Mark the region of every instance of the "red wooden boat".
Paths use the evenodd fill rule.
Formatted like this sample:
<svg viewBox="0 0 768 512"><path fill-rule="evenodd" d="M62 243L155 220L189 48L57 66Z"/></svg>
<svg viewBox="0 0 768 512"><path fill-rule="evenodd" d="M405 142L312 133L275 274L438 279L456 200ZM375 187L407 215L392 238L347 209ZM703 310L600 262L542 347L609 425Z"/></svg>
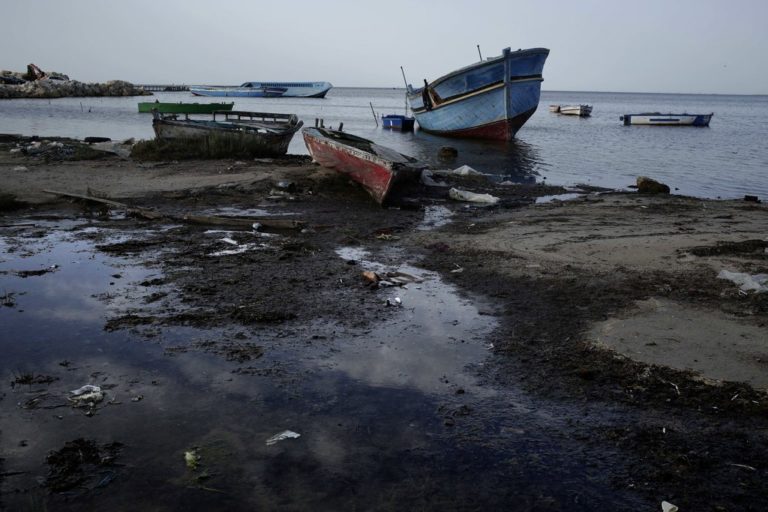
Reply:
<svg viewBox="0 0 768 512"><path fill-rule="evenodd" d="M363 186L379 204L383 204L391 190L398 182L419 179L421 171L428 167L414 158L377 144L369 140L343 132L324 128L310 128L302 130L305 143L314 161L325 167L332 168L346 175Z"/></svg>

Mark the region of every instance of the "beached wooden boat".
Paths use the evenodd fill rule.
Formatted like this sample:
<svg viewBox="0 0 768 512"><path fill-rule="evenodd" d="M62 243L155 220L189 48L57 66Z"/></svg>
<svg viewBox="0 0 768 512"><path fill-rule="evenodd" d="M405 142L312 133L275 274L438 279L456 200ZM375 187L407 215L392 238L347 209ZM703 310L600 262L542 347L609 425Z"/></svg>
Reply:
<svg viewBox="0 0 768 512"><path fill-rule="evenodd" d="M592 110L592 106L584 104L578 105L569 105L559 106L558 114L567 115L571 115L583 117L590 117Z"/></svg>
<svg viewBox="0 0 768 512"><path fill-rule="evenodd" d="M414 158L377 144L369 140L343 132L322 128L305 128L302 133L309 152L315 162L344 174L361 185L379 204L383 204L394 187L401 182L418 179L427 166Z"/></svg>
<svg viewBox="0 0 768 512"><path fill-rule="evenodd" d="M200 96L229 97L298 97L323 98L333 86L328 82L246 82L239 86L190 87L190 91L193 95Z"/></svg>
<svg viewBox="0 0 768 512"><path fill-rule="evenodd" d="M409 116L393 114L382 116L382 128L405 132L414 130L415 118Z"/></svg>
<svg viewBox="0 0 768 512"><path fill-rule="evenodd" d="M303 124L296 115L234 111L230 112L214 112L211 120L189 119L188 115L181 119L176 115L154 113L153 128L158 139L174 140L195 139L203 139L207 145L223 148L231 148L232 153L246 153L255 157L284 155L293 136Z"/></svg>
<svg viewBox="0 0 768 512"><path fill-rule="evenodd" d="M705 127L709 126L713 113L707 114L671 114L673 113L664 114L657 112L652 113L630 114L619 116L624 125L644 125L667 126L684 126Z"/></svg>
<svg viewBox="0 0 768 512"><path fill-rule="evenodd" d="M539 48L513 51L506 47L500 56L484 60L452 72L418 88L407 85L407 96L414 114L422 130L445 136L510 140L537 109L539 102L543 67L549 53L549 49Z"/></svg>
<svg viewBox="0 0 768 512"><path fill-rule="evenodd" d="M154 109L161 113L194 114L211 114L217 111L231 111L233 107L234 103L185 103L183 102L173 103L154 101L156 102L138 102L138 113L151 113Z"/></svg>

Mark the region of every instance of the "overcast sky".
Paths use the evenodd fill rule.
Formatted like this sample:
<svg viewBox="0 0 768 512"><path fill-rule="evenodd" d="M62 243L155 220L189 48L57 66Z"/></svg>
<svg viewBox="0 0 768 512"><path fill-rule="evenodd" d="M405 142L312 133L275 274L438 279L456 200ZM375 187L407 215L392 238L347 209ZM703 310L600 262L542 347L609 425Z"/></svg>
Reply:
<svg viewBox="0 0 768 512"><path fill-rule="evenodd" d="M768 0L379 0L270 0L0 0L0 14L3 30L0 46L0 69L24 70L31 61L45 70L61 71L80 81L126 80L137 83L238 84L245 81L329 81L338 86L402 86L401 64L411 82L420 83L423 78L432 79L478 59L476 44L480 45L484 57L498 55L503 47L521 48L546 47L552 51L544 69L544 90L768 94Z"/></svg>

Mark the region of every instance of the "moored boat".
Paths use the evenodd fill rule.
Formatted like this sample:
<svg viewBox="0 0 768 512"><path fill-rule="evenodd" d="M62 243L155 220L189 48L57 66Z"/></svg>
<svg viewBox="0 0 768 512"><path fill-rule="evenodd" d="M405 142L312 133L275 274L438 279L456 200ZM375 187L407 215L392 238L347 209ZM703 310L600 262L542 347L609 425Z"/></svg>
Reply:
<svg viewBox="0 0 768 512"><path fill-rule="evenodd" d="M565 115L573 115L583 117L587 117L591 115L592 110L592 106L584 104L578 105L571 105L559 106L558 113Z"/></svg>
<svg viewBox="0 0 768 512"><path fill-rule="evenodd" d="M418 179L421 173L427 166L414 158L377 144L369 140L339 131L316 127L302 130L306 146L314 161L323 166L334 169L358 183L380 204L384 203L392 190L398 183Z"/></svg>
<svg viewBox="0 0 768 512"><path fill-rule="evenodd" d="M407 131L413 131L414 127L415 119L412 117L404 115L391 114L382 116L382 124L383 128L406 132Z"/></svg>
<svg viewBox="0 0 768 512"><path fill-rule="evenodd" d="M226 103L188 103L180 102L176 103L160 102L138 102L138 113L151 113L154 109L161 113L198 114L211 114L217 111L231 111L234 105L234 102Z"/></svg>
<svg viewBox="0 0 768 512"><path fill-rule="evenodd" d="M670 113L664 114L657 112L652 113L626 114L619 117L624 125L646 125L669 126L684 126L705 127L709 126L713 113L707 114L674 114Z"/></svg>
<svg viewBox="0 0 768 512"><path fill-rule="evenodd" d="M230 112L214 112L211 120L190 119L187 115L183 120L174 115L154 113L153 128L158 139L173 140L203 139L208 146L215 146L224 152L228 150L235 154L247 154L255 157L284 155L293 136L303 124L296 115L234 111Z"/></svg>
<svg viewBox="0 0 768 512"><path fill-rule="evenodd" d="M333 86L328 82L246 82L239 86L232 86L190 87L190 91L193 95L200 96L227 97L295 97L323 98Z"/></svg>
<svg viewBox="0 0 768 512"><path fill-rule="evenodd" d="M416 120L424 131L446 136L510 140L535 111L539 103L543 66L550 51L546 48L537 48L515 51L505 48L501 56L489 58L447 74L420 88L414 88L410 83L407 87L407 95Z"/></svg>

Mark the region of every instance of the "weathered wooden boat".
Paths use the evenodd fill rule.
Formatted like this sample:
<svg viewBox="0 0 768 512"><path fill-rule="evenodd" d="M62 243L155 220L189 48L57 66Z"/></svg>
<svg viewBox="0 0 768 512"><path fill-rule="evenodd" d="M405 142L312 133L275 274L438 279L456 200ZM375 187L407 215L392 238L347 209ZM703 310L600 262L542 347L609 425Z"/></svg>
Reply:
<svg viewBox="0 0 768 512"><path fill-rule="evenodd" d="M339 131L315 127L302 130L305 143L314 161L325 167L331 168L346 175L358 183L381 205L385 202L393 188L399 183L418 179L426 165L411 157L363 138Z"/></svg>
<svg viewBox="0 0 768 512"><path fill-rule="evenodd" d="M328 82L246 82L239 86L190 87L190 91L193 95L200 96L229 97L298 97L323 98L333 86Z"/></svg>
<svg viewBox="0 0 768 512"><path fill-rule="evenodd" d="M407 131L413 131L414 128L415 118L404 115L391 114L382 116L382 124L383 128L406 132Z"/></svg>
<svg viewBox="0 0 768 512"><path fill-rule="evenodd" d="M157 101L153 102L142 102L138 103L138 113L151 113L154 109L161 113L196 114L211 114L217 111L231 111L234 105L234 102L226 103L186 103L182 102L174 103L160 102Z"/></svg>
<svg viewBox="0 0 768 512"><path fill-rule="evenodd" d="M158 139L176 140L203 139L208 146L239 154L248 154L255 157L285 155L293 135L304 125L295 114L284 114L231 111L213 112L211 120L189 119L188 115L182 120L176 115L154 112L153 128Z"/></svg>
<svg viewBox="0 0 768 512"><path fill-rule="evenodd" d="M584 104L578 105L571 105L559 106L558 114L567 115L573 115L583 117L590 117L592 110L592 106Z"/></svg>
<svg viewBox="0 0 768 512"><path fill-rule="evenodd" d="M713 113L707 114L671 114L673 113L664 114L657 112L652 113L628 114L619 117L624 125L645 125L668 126L684 126L705 127L709 126Z"/></svg>
<svg viewBox="0 0 768 512"><path fill-rule="evenodd" d="M543 67L549 53L549 49L539 48L513 51L506 47L500 56L486 59L443 76L417 89L408 84L407 95L416 120L424 131L446 136L510 140L537 109L539 102Z"/></svg>

